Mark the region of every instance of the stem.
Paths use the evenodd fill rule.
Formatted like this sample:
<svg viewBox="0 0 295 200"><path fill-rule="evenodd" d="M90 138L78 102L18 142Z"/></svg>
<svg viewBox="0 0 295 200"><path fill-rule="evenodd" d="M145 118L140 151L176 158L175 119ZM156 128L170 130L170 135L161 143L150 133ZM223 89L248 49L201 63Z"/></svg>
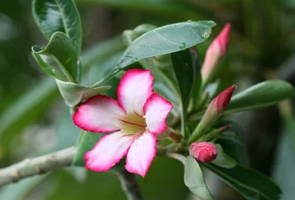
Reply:
<svg viewBox="0 0 295 200"><path fill-rule="evenodd" d="M0 186L3 186L7 184L13 183L30 176L38 175L42 174L58 169L71 166L72 162L74 156L76 151L76 147L69 147L69 148L62 150L46 155L34 158L29 158L8 167L4 168L0 170Z"/></svg>
<svg viewBox="0 0 295 200"><path fill-rule="evenodd" d="M140 191L138 183L137 183L135 178L133 174L130 173L125 170L123 170L117 173L117 174L120 180L122 188L127 196L128 200L143 200L143 197Z"/></svg>

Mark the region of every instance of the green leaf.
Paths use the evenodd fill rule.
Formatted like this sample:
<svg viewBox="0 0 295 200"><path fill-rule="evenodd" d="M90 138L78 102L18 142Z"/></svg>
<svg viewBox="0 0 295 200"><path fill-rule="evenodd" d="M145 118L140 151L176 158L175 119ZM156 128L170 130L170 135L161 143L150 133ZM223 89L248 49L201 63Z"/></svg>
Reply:
<svg viewBox="0 0 295 200"><path fill-rule="evenodd" d="M189 103L191 99L192 91L193 87L196 85L196 81L197 79L200 84L201 82L200 76L198 76L197 70L195 66L194 65L192 56L189 50L185 50L179 52L173 53L171 54L171 58L173 65L173 71L172 69L168 70L176 77L174 78L170 78L174 85L175 90L178 91L179 100L181 107L180 111L181 113L182 134L185 135L185 127L186 115Z"/></svg>
<svg viewBox="0 0 295 200"><path fill-rule="evenodd" d="M35 47L32 48L32 53L35 59L42 70L51 75L55 78L64 81L76 82L79 80L80 72L80 66L78 58L78 54L76 52L74 47L71 42L63 32L57 32L53 34L48 43L47 46L42 49Z"/></svg>
<svg viewBox="0 0 295 200"><path fill-rule="evenodd" d="M73 165L78 166L84 167L85 166L84 159L84 154L88 151L93 148L93 147L102 135L103 134L97 133L93 133L82 131L81 132L78 144L78 149L76 154L73 160Z"/></svg>
<svg viewBox="0 0 295 200"><path fill-rule="evenodd" d="M224 152L222 146L218 144L216 144L217 150L218 148L218 153L216 158L212 163L218 166L225 168L232 168L236 166L237 164L237 162L231 157Z"/></svg>
<svg viewBox="0 0 295 200"><path fill-rule="evenodd" d="M81 48L82 32L81 27L81 23L79 13L73 0L33 0L33 15L36 23L41 31L47 39L50 39L52 35L56 32L61 32L65 33L68 38L69 38L78 55Z"/></svg>
<svg viewBox="0 0 295 200"><path fill-rule="evenodd" d="M173 67L177 81L177 87L179 88L179 92L183 103L183 109L185 109L186 110L192 93L192 89L194 85L197 78L200 80L200 76L197 77L197 70L193 65L193 60L191 54L189 50L184 50L186 51L181 51L176 53L172 53L171 55L173 64Z"/></svg>
<svg viewBox="0 0 295 200"><path fill-rule="evenodd" d="M250 200L280 200L281 191L279 187L270 179L262 174L254 170L246 168L240 165L236 165L236 167L229 169L224 168L220 167L210 164L202 164L209 169L217 175L227 184L233 188L241 194L245 199Z"/></svg>
<svg viewBox="0 0 295 200"><path fill-rule="evenodd" d="M233 96L233 97L229 106L228 105L227 113L237 112L258 108L269 106L277 103L284 99L292 97L294 94L294 89L291 84L281 80L270 80L255 85Z"/></svg>
<svg viewBox="0 0 295 200"><path fill-rule="evenodd" d="M111 86L103 86L95 87L93 88L84 86L74 83L70 82L66 82L58 80L56 80L57 85L62 96L65 102L68 106L72 108L74 107L83 101L89 98L102 93L111 88Z"/></svg>
<svg viewBox="0 0 295 200"><path fill-rule="evenodd" d="M188 21L186 22L176 23L160 27L147 32L142 35L133 41L124 53L122 57L118 63L118 67L123 68L142 59L171 53L181 51L196 45L204 41L209 37L211 33L211 28L216 24L212 21Z"/></svg>
<svg viewBox="0 0 295 200"><path fill-rule="evenodd" d="M185 185L189 188L191 192L195 195L201 200L211 200L214 198L212 198L205 182L204 179L202 171L198 163L193 157L189 156L188 156L185 161L184 166L184 179Z"/></svg>

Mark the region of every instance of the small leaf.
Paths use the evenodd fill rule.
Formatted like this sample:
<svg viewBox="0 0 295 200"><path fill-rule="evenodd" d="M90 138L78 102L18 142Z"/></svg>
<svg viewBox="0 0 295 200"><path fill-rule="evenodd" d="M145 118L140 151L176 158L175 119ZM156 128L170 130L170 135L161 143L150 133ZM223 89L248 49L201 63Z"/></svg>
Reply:
<svg viewBox="0 0 295 200"><path fill-rule="evenodd" d="M118 67L123 68L142 59L157 56L171 53L187 49L200 43L204 41L209 37L211 33L211 28L216 24L212 21L189 21L185 22L177 23L160 27L147 32L143 34L132 42L125 52L121 58L118 63Z"/></svg>
<svg viewBox="0 0 295 200"><path fill-rule="evenodd" d="M79 79L80 71L80 67L78 58L78 54L76 52L74 47L71 42L63 32L57 32L53 34L48 43L47 46L42 49L35 47L32 48L32 53L36 61L42 69L42 70L51 75L55 78L64 81L77 82Z"/></svg>
<svg viewBox="0 0 295 200"><path fill-rule="evenodd" d="M211 200L214 198L212 198L205 182L204 179L202 171L198 163L193 157L189 156L188 156L185 161L184 166L184 181L186 186L190 189L193 194L197 196L200 200Z"/></svg>
<svg viewBox="0 0 295 200"><path fill-rule="evenodd" d="M281 80L270 80L255 85L233 96L231 102L228 107L227 112L228 113L237 112L258 108L269 106L277 103L284 99L292 97L294 94L294 89L291 84Z"/></svg>
<svg viewBox="0 0 295 200"><path fill-rule="evenodd" d="M210 164L202 164L206 167L219 176L223 181L236 190L247 200L280 200L281 191L279 187L270 179L262 174L254 170L246 168L240 165L236 165L236 167L229 169L224 168L220 167Z"/></svg>
<svg viewBox="0 0 295 200"><path fill-rule="evenodd" d="M217 150L218 148L218 153L216 158L212 163L218 166L225 168L232 168L236 166L237 164L237 162L231 157L224 152L222 146L218 144L216 144Z"/></svg>
<svg viewBox="0 0 295 200"><path fill-rule="evenodd" d="M95 87L93 88L84 86L71 82L66 82L58 80L56 80L57 85L62 96L65 102L68 106L73 108L74 107L83 101L89 98L102 93L111 88L111 86L105 86Z"/></svg>
<svg viewBox="0 0 295 200"><path fill-rule="evenodd" d="M84 167L85 166L84 159L84 154L88 151L92 149L92 148L96 143L102 135L102 134L97 133L93 133L89 132L81 131L79 140L78 145L78 149L76 154L73 160L73 165L78 166Z"/></svg>
<svg viewBox="0 0 295 200"><path fill-rule="evenodd" d="M33 0L33 15L36 23L41 31L48 40L50 39L52 35L56 32L61 32L65 33L70 40L78 54L79 54L81 47L82 33L81 27L81 23L79 13L73 0Z"/></svg>

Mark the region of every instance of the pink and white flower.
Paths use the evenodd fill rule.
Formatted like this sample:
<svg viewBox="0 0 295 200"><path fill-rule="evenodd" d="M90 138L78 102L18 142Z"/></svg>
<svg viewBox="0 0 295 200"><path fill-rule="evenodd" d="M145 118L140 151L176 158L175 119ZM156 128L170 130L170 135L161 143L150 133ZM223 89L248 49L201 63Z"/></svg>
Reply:
<svg viewBox="0 0 295 200"><path fill-rule="evenodd" d="M91 98L79 106L73 116L74 123L83 130L100 133L111 133L104 136L98 141L94 148L85 154L86 168L99 172L107 171L120 161L122 157L126 155L126 163L125 167L128 172L145 176L150 165L156 154L157 135L163 132L167 129L166 119L172 108L172 104L161 96L153 92L153 77L150 70L132 69L127 71L120 81L117 91L117 100L110 97L99 95Z"/></svg>

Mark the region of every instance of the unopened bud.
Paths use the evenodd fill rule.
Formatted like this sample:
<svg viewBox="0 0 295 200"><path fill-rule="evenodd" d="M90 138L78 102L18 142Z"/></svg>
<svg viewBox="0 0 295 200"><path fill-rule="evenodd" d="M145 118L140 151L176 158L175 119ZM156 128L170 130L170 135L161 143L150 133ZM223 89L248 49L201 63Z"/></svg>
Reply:
<svg viewBox="0 0 295 200"><path fill-rule="evenodd" d="M192 155L197 161L202 162L210 162L214 160L217 156L217 148L213 143L207 142L196 142L191 144L190 151Z"/></svg>
<svg viewBox="0 0 295 200"><path fill-rule="evenodd" d="M226 24L222 31L219 34L213 41L209 47L206 53L205 58L201 71L201 73L203 80L207 80L210 75L212 74L216 67L217 62L223 57L227 50L229 42L229 38L231 27L231 25L230 24Z"/></svg>
<svg viewBox="0 0 295 200"><path fill-rule="evenodd" d="M218 113L223 112L226 108L229 103L233 93L236 88L236 86L235 85L231 86L223 91L224 92L219 93L217 97L216 96L212 102L213 106L215 106L216 109Z"/></svg>
<svg viewBox="0 0 295 200"><path fill-rule="evenodd" d="M202 124L207 127L210 124L216 120L219 116L226 108L230 101L232 95L237 86L234 85L232 86L231 86L220 93L212 100L203 116L203 117L200 123L200 124L204 123Z"/></svg>
<svg viewBox="0 0 295 200"><path fill-rule="evenodd" d="M215 121L219 118L230 102L233 93L236 88L235 84L217 95L211 102L208 106L201 120L195 130L194 130L190 140L190 142L192 142L199 137L201 137L205 129L206 129Z"/></svg>

